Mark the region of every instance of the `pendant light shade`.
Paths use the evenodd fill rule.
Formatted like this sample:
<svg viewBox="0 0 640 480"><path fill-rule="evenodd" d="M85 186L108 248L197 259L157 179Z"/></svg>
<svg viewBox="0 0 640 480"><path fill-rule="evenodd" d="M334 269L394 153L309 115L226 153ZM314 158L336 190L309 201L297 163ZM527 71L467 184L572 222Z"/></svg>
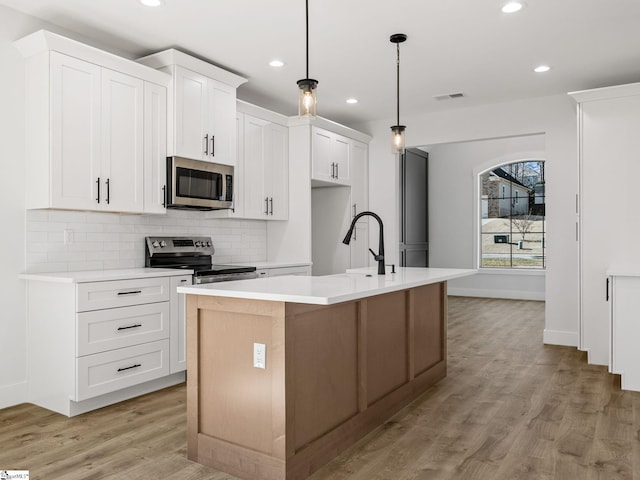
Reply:
<svg viewBox="0 0 640 480"><path fill-rule="evenodd" d="M392 135L392 153L396 153L403 154L405 149L405 131L406 127L404 125L400 125L400 109L399 105L400 99L400 89L399 85L400 73L400 44L407 40L407 36L404 34L395 34L390 36L390 41L396 44L397 50L397 124L391 127Z"/></svg>
<svg viewBox="0 0 640 480"><path fill-rule="evenodd" d="M306 116L315 117L317 114L317 89L318 81L314 79L309 78L309 15L308 0L305 0L306 6L306 78L296 81L299 88L298 101L298 113L301 117Z"/></svg>

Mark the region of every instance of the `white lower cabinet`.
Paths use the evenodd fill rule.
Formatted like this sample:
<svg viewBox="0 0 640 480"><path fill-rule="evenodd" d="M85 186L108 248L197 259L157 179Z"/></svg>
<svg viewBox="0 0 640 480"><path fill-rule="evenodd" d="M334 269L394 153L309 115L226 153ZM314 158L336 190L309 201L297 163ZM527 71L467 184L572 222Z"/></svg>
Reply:
<svg viewBox="0 0 640 480"><path fill-rule="evenodd" d="M637 340L640 336L640 295L640 273L636 275L614 275L609 278L608 290L610 302L609 371L621 375L621 389L626 390L640 391L640 351Z"/></svg>
<svg viewBox="0 0 640 480"><path fill-rule="evenodd" d="M80 282L28 281L28 397L30 402L69 416L75 415L184 381L186 364L184 295L176 293L177 286L191 283L191 276L182 274L177 276L133 278L118 280Z"/></svg>

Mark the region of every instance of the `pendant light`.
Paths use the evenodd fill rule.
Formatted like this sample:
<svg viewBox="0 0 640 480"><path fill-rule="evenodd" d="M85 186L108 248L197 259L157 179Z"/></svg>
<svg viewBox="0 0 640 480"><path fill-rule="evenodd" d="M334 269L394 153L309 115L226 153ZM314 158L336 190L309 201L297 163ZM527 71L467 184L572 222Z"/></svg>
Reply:
<svg viewBox="0 0 640 480"><path fill-rule="evenodd" d="M309 78L309 15L308 0L306 0L306 78L296 81L299 88L298 103L298 112L299 116L306 116L315 117L317 114L317 101L316 92L318 81L314 79Z"/></svg>
<svg viewBox="0 0 640 480"><path fill-rule="evenodd" d="M397 124L391 127L392 135L392 153L404 153L405 145L405 126L400 124L400 109L399 105L400 99L400 89L399 85L400 77L400 43L406 42L407 36L404 34L393 34L390 38L391 42L396 44L397 50Z"/></svg>

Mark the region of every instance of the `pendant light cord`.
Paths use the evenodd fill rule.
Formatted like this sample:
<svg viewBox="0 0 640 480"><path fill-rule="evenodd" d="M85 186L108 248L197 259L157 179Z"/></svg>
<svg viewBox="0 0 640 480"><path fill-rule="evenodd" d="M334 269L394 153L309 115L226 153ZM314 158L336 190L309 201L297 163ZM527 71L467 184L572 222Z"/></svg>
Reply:
<svg viewBox="0 0 640 480"><path fill-rule="evenodd" d="M399 43L396 43L397 47L397 121L396 125L400 125L399 116L400 109L399 106L399 100L400 90L399 86L400 74L400 52Z"/></svg>
<svg viewBox="0 0 640 480"><path fill-rule="evenodd" d="M309 76L309 15L308 0L306 0L306 77L308 80Z"/></svg>

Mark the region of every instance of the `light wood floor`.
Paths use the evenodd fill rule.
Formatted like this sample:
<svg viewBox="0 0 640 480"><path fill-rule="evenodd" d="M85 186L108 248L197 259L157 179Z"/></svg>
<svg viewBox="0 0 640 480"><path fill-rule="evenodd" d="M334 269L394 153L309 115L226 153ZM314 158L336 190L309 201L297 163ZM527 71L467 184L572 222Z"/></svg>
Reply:
<svg viewBox="0 0 640 480"><path fill-rule="evenodd" d="M587 366L585 355L574 348L542 345L544 304L540 302L498 300L449 297L449 376L380 428L314 474L311 480L331 480L546 479L640 479L640 393L620 391L618 377L607 373L605 367ZM29 469L32 479L80 480L99 479L179 479L218 480L235 478L189 461L185 457L185 386L178 386L70 419L27 404L0 410L0 469Z"/></svg>

